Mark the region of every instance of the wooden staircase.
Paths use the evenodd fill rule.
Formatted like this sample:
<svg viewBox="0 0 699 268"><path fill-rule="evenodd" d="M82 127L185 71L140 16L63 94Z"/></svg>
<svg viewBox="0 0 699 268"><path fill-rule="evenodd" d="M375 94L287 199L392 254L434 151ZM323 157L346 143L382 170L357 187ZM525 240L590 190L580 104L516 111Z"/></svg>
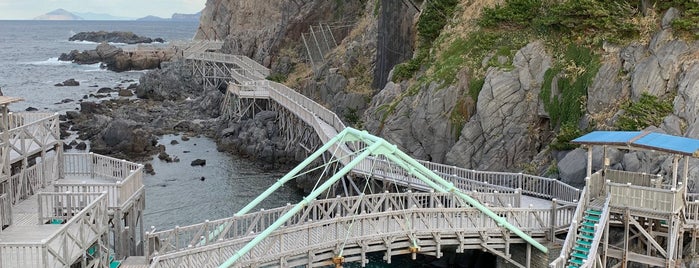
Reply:
<svg viewBox="0 0 699 268"><path fill-rule="evenodd" d="M577 268L582 266L588 259L590 250L594 241L595 225L599 223L602 211L591 209L587 209L584 213L584 215L577 232L577 239L573 247L573 250L568 259L567 268Z"/></svg>

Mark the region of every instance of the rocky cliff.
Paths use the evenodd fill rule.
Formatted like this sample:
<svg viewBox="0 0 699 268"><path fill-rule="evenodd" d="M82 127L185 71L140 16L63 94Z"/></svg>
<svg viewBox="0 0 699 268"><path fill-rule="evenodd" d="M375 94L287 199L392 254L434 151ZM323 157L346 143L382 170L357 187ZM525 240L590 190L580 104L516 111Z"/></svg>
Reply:
<svg viewBox="0 0 699 268"><path fill-rule="evenodd" d="M357 0L347 1L299 0L283 0L270 4L266 2L251 0L232 1L228 0L207 0L205 8L202 12L199 27L194 39L208 39L225 40L224 51L235 54L241 54L269 64L272 58L283 46L290 45L297 46L302 32L308 31L310 25L316 25L320 22L350 21L361 11L362 1Z"/></svg>
<svg viewBox="0 0 699 268"><path fill-rule="evenodd" d="M225 39L226 52L248 55L281 73L277 78L337 112L348 124L366 129L387 139L415 157L474 169L520 171L556 177L580 185L585 159L583 153L566 142L593 129L650 129L671 134L699 138L698 111L699 45L678 21L683 19L681 0L677 9L664 3L654 10L629 2L622 5L587 5L591 2L563 1L556 6L547 8L519 6L498 5L493 1L286 1L272 7L252 1L208 0L196 38ZM310 26L321 22L342 21L354 16L351 30L313 69L306 60L306 50L299 38ZM612 150L609 154L612 168L668 175L670 159L659 154ZM595 168L600 168L602 159L594 159ZM699 179L698 172L690 170L693 180ZM537 1L524 1L527 5L544 3ZM610 14L617 14L614 20L607 20ZM559 14L584 14L578 17ZM653 111L644 115L637 110ZM670 104L669 111L660 109ZM518 16L502 16L514 12Z"/></svg>

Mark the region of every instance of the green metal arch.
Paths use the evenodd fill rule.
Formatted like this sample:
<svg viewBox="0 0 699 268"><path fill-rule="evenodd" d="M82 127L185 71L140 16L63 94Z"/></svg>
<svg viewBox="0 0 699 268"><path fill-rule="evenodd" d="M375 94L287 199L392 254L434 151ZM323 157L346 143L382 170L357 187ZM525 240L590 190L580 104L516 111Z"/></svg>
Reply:
<svg viewBox="0 0 699 268"><path fill-rule="evenodd" d="M382 155L394 163L400 166L438 192L451 192L498 223L541 251L547 253L548 249L544 246L468 195L421 164L417 161L398 149L395 145L389 143L383 139L370 134L365 131L361 131L351 128L346 128L320 148L237 213L236 216L242 215L248 212L286 183L293 178L324 153L334 146L349 141L360 141L366 144L367 148L357 155L347 164L330 178L278 219L270 226L259 234L251 241L218 267L225 268L230 267L241 257L246 254L254 247L273 232L310 202L316 198L353 169L358 164L369 156Z"/></svg>

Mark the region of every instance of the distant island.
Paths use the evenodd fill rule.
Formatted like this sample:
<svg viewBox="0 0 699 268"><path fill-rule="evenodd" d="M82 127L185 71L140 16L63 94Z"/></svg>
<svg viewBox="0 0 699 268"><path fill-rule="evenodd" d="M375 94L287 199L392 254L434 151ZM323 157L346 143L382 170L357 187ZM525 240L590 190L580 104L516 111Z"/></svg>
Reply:
<svg viewBox="0 0 699 268"><path fill-rule="evenodd" d="M57 9L55 10L39 16L35 17L34 20L84 20L84 18L83 18L63 9Z"/></svg>
<svg viewBox="0 0 699 268"><path fill-rule="evenodd" d="M113 16L109 14L88 12L83 13L75 12L71 12L61 8L33 18L35 20L134 20L133 18ZM135 20L140 21L198 21L201 15L201 11L194 14L175 13L169 18L165 18L154 16L148 16L141 18Z"/></svg>
<svg viewBox="0 0 699 268"><path fill-rule="evenodd" d="M152 16L152 15L137 19L139 21L199 21L201 15L201 11L197 13L193 14L187 14L175 13L170 17L172 18L163 18L156 16Z"/></svg>

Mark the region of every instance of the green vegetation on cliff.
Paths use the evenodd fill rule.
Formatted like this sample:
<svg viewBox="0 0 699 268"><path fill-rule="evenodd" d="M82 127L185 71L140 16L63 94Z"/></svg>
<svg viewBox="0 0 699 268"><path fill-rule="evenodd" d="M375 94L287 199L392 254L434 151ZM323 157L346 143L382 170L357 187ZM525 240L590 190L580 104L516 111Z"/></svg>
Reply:
<svg viewBox="0 0 699 268"><path fill-rule="evenodd" d="M673 109L672 101L675 96L668 96L662 99L649 94L643 93L637 102L628 101L621 106L625 113L620 115L616 123L616 127L621 130L642 130L649 126L656 126L660 125L666 116L672 113Z"/></svg>
<svg viewBox="0 0 699 268"><path fill-rule="evenodd" d="M416 56L404 63L395 66L393 77L394 82L411 78L420 68L425 63L429 56L429 51L433 44L434 40L438 38L442 30L449 20L453 15L459 0L434 0L432 1L427 1L418 21L417 26L419 42L417 46Z"/></svg>
<svg viewBox="0 0 699 268"><path fill-rule="evenodd" d="M495 67L506 70L513 68L512 61L516 52L528 43L535 40L543 41L554 62L546 73L540 97L550 118L550 128L557 133L555 149L566 149L570 147L568 141L587 130L578 129L579 122L586 112L587 91L600 67L600 56L603 44L608 43L623 45L635 40L648 40L652 32L656 30L659 22L657 15L672 7L679 8L681 17L673 21L673 28L690 33L696 38L699 27L699 2L688 0L655 1L605 0L505 0L494 6L488 6L470 1L461 1L457 7L453 6L456 1L429 1L438 4L448 4L449 8L441 12L429 11L429 4L420 18L418 24L418 48L413 59L397 66L394 71L393 82L414 78L413 83L391 103L379 109L384 120L406 96L412 96L427 88L430 83L437 82L443 88L457 83L457 74L465 70L468 89L447 116L457 135L474 111L471 106L476 105L488 68Z"/></svg>

